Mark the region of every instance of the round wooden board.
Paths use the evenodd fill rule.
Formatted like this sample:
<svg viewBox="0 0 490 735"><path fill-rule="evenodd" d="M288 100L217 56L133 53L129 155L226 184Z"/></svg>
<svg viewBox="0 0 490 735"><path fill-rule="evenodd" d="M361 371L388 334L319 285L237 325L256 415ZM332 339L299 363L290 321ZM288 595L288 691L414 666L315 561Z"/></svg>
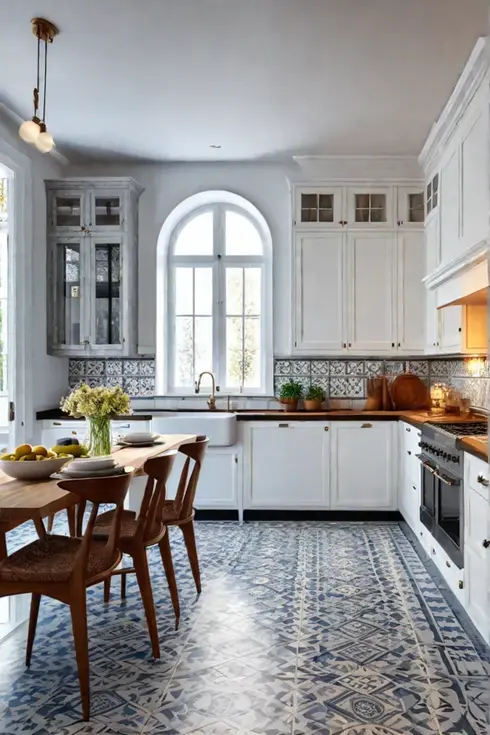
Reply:
<svg viewBox="0 0 490 735"><path fill-rule="evenodd" d="M430 396L428 388L418 376L410 373L406 373L395 377L391 384L390 391L393 404L395 410L414 410L430 407Z"/></svg>

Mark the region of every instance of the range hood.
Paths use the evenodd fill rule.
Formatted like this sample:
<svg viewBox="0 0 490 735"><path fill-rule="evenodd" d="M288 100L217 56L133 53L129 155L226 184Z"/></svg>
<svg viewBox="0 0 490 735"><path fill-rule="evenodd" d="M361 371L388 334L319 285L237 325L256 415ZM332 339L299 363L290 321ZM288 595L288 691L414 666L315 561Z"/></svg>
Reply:
<svg viewBox="0 0 490 735"><path fill-rule="evenodd" d="M443 308L446 306L467 305L468 306L487 306L488 302L488 288L484 288L465 295L451 302L437 308Z"/></svg>

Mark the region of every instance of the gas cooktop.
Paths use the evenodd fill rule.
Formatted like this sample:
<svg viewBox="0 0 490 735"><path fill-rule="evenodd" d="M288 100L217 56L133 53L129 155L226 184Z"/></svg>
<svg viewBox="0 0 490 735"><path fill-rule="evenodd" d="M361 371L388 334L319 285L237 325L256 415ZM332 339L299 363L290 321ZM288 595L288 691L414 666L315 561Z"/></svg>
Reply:
<svg viewBox="0 0 490 735"><path fill-rule="evenodd" d="M442 432L458 437L467 436L486 436L488 433L488 424L485 420L480 422L451 423L427 422L427 425L431 426Z"/></svg>

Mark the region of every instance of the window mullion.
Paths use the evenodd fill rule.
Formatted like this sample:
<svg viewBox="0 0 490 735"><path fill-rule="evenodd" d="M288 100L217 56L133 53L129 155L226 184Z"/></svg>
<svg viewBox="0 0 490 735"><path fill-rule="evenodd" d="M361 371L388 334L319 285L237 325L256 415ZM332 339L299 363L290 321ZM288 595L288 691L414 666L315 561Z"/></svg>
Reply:
<svg viewBox="0 0 490 735"><path fill-rule="evenodd" d="M214 249L215 263L213 267L215 290L213 321L213 371L215 372L217 383L220 387L225 386L226 356L225 352L226 348L226 338L225 297L225 273L222 261L225 246L224 237L224 230L223 207L216 206L214 212L214 239L213 243Z"/></svg>

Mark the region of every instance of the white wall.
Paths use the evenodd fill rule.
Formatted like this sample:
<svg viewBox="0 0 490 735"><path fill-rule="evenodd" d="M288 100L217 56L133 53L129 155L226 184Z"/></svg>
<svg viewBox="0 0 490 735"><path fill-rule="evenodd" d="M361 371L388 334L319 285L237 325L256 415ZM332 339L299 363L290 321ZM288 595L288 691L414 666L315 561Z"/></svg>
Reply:
<svg viewBox="0 0 490 735"><path fill-rule="evenodd" d="M7 157L25 173L25 200L23 204L23 226L20 232L22 240L19 244L25 258L25 271L31 284L28 288L22 278L16 277L16 289L27 291L25 301L28 310L25 315L17 314L18 320L17 330L22 330L25 349L25 369L29 385L26 394L25 414L22 418L26 429L26 439L32 438L35 411L57 405L62 394L68 389L68 360L48 356L46 349L46 202L44 184L46 178L61 177L63 173L62 167L49 155L44 156L20 140L15 127L5 118L0 115L0 161L9 166Z"/></svg>
<svg viewBox="0 0 490 735"><path fill-rule="evenodd" d="M139 328L138 343L140 352L155 353L156 270L156 248L159 232L166 218L173 208L186 198L201 191L216 189L227 190L245 197L259 209L267 221L272 233L274 257L274 354L290 353L291 276L291 210L287 168L278 164L254 163L230 163L196 164L179 164L105 165L74 167L65 175L85 176L92 175L121 175L133 177L146 189L140 200L139 219Z"/></svg>

